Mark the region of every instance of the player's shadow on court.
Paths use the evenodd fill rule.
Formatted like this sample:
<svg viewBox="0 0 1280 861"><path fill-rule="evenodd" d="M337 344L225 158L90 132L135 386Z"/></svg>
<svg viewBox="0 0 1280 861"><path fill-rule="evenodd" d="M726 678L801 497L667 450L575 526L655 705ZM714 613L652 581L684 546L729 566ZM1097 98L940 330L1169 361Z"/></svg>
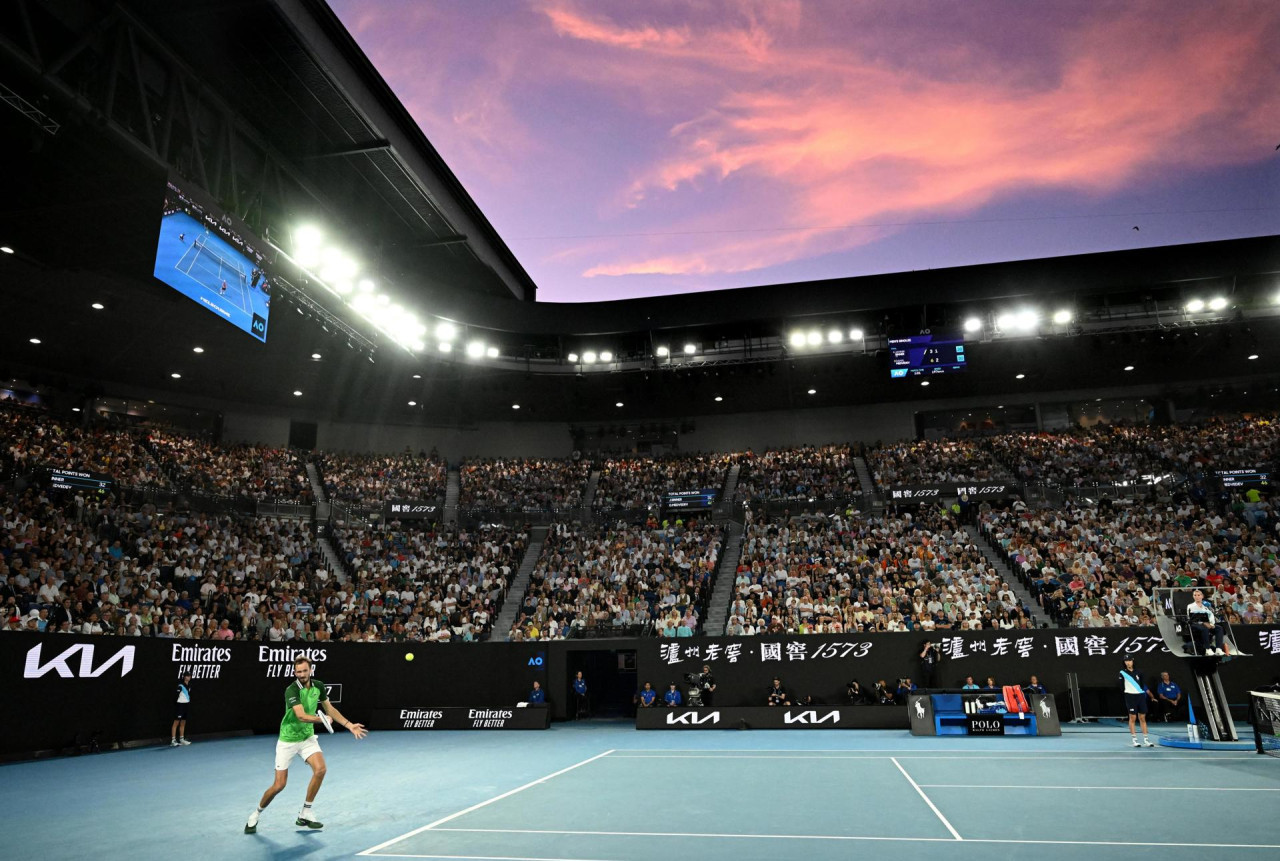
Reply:
<svg viewBox="0 0 1280 861"><path fill-rule="evenodd" d="M267 849L269 858L276 859L297 859L306 857L322 850L325 844L317 842L313 845L303 846L287 846L259 834L253 836L256 847ZM324 835L322 830L297 831L298 836L317 837Z"/></svg>

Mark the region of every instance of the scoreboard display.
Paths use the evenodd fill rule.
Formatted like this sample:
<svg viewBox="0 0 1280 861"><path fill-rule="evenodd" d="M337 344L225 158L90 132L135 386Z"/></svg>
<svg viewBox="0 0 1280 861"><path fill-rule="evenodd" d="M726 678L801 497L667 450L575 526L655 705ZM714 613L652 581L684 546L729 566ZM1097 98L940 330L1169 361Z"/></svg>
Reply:
<svg viewBox="0 0 1280 861"><path fill-rule="evenodd" d="M58 490L82 490L94 493L104 493L111 490L113 483L113 479L107 475L83 471L67 470L55 468L49 468L47 478L51 487Z"/></svg>
<svg viewBox="0 0 1280 861"><path fill-rule="evenodd" d="M891 378L902 378L954 373L967 369L967 352L963 338L950 335L921 334L912 336L892 337L888 339Z"/></svg>
<svg viewBox="0 0 1280 861"><path fill-rule="evenodd" d="M1241 468L1237 469L1219 470L1215 472L1220 479L1224 488L1260 487L1264 488L1269 487L1269 472L1255 468Z"/></svg>
<svg viewBox="0 0 1280 861"><path fill-rule="evenodd" d="M718 493L715 489L703 489L693 491L671 492L664 493L662 501L662 508L668 510L705 510L713 507Z"/></svg>

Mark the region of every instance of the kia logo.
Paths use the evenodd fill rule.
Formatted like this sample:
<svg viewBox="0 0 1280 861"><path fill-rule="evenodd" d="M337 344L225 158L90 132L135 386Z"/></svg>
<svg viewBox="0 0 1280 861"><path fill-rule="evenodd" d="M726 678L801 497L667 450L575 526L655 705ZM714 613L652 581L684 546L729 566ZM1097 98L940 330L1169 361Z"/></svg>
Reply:
<svg viewBox="0 0 1280 861"><path fill-rule="evenodd" d="M794 714L790 711L784 712L784 724L791 724L795 723L804 724L821 724L827 722L838 723L840 719L839 712L834 710L819 718L817 712L811 710Z"/></svg>
<svg viewBox="0 0 1280 861"><path fill-rule="evenodd" d="M24 678L40 678L52 670L57 672L62 678L96 678L101 676L110 668L117 663L121 665L120 677L127 675L133 668L135 646L126 646L106 660L94 670L93 663L95 646L91 644L73 645L42 666L40 662L43 644L38 644L27 652L23 674ZM68 662L76 652L80 652L78 672L72 670Z"/></svg>
<svg viewBox="0 0 1280 861"><path fill-rule="evenodd" d="M714 711L700 717L696 712L687 712L679 715L669 713L665 716L667 725L699 725L708 723L715 724L719 722L720 718L720 711Z"/></svg>

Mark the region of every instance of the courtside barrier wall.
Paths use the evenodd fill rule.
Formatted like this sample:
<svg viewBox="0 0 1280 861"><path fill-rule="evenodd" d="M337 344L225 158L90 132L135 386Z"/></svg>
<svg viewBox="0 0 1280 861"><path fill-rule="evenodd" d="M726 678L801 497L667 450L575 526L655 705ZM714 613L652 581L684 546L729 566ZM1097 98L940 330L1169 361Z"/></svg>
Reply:
<svg viewBox="0 0 1280 861"><path fill-rule="evenodd" d="M331 687L331 697L347 716L372 725L375 713L444 708L510 709L526 699L535 679L547 690L552 719L567 718L570 656L573 651L636 651L638 685L648 680L661 692L674 680L684 689L683 675L709 664L718 684L715 706L761 706L771 677L779 675L793 696L811 695L822 704L842 704L846 682L855 677L868 688L880 678L892 684L906 674L921 682L918 655L924 635L915 633L787 637L593 640L539 643L425 644L281 644L18 633L0 634L0 716L6 731L0 735L0 756L64 749L97 735L100 744L166 737L173 716L176 684L184 670L194 675L189 732L195 735L244 731L274 733L284 712L283 692L292 679L293 659L301 654L314 660L316 677ZM1153 682L1167 668L1187 692L1194 688L1186 662L1167 653L1154 628L1040 630L1032 632L939 632L930 636L947 654L938 671L939 685L955 688L967 674L982 683L989 674L1000 684L1022 684L1033 673L1063 702L1067 672L1077 673L1082 687L1117 688L1116 676L1124 655L1131 654ZM1245 691L1280 678L1280 626L1236 626L1238 644L1253 656L1223 663L1220 672L1231 702L1247 702Z"/></svg>

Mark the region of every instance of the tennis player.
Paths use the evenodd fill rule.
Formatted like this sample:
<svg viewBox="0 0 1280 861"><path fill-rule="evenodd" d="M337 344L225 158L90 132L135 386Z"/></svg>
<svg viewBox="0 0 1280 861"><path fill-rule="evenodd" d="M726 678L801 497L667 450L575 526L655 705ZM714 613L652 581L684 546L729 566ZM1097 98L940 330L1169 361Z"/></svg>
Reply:
<svg viewBox="0 0 1280 861"><path fill-rule="evenodd" d="M286 710L282 719L276 747L274 781L263 795L257 808L249 817L244 830L248 834L255 834L260 814L286 786L290 764L295 755L303 759L312 769L312 777L308 785L305 802L295 821L295 826L318 830L324 825L315 819L312 806L326 773L326 763L315 734L315 724L324 724L332 732L330 719L349 729L358 740L368 734L364 726L347 720L328 699L323 683L312 677L312 662L303 656L295 661L295 681L285 691Z"/></svg>

